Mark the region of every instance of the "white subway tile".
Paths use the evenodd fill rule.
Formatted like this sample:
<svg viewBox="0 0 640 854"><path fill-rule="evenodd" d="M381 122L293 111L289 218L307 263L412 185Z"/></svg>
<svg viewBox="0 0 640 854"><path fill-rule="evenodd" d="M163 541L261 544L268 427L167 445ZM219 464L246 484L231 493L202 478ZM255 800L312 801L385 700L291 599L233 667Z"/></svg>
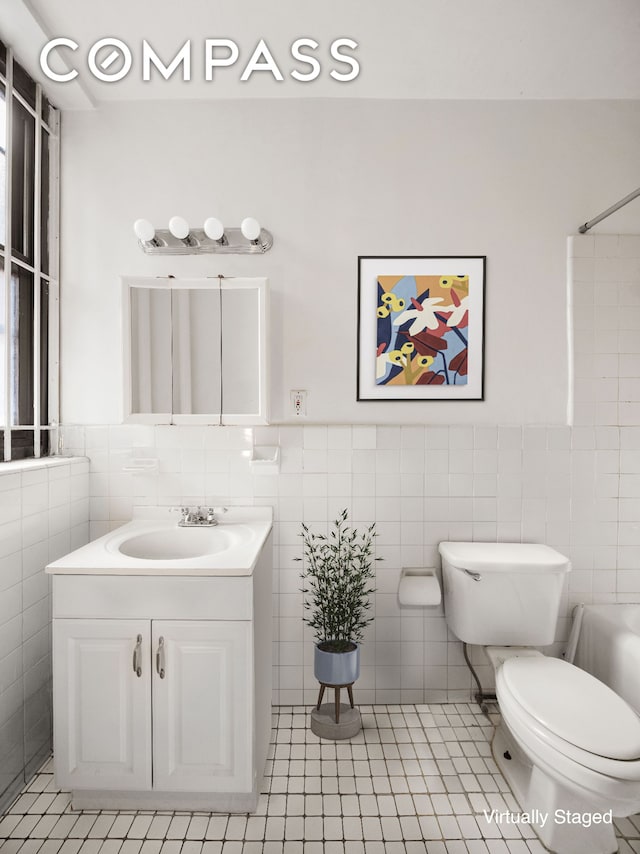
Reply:
<svg viewBox="0 0 640 854"><path fill-rule="evenodd" d="M403 479L397 471L386 473L380 473L376 474L376 495L380 497L390 497L397 498L402 492L402 487Z"/></svg>
<svg viewBox="0 0 640 854"><path fill-rule="evenodd" d="M447 528L433 534L434 538L438 540L448 540L465 542L473 540L473 525L472 521L464 521L452 520L449 524ZM433 532L434 525L430 528Z"/></svg>
<svg viewBox="0 0 640 854"><path fill-rule="evenodd" d="M82 523L74 525L71 529L70 534L70 547L72 551L83 546L89 542L89 521L83 521ZM88 519L87 515L84 519Z"/></svg>
<svg viewBox="0 0 640 854"><path fill-rule="evenodd" d="M49 621L49 605L48 598L42 598L24 609L22 616L22 633L23 641L31 637L44 628L48 627Z"/></svg>
<svg viewBox="0 0 640 854"><path fill-rule="evenodd" d="M327 447L331 450L351 450L352 444L351 425L329 425L327 432Z"/></svg>
<svg viewBox="0 0 640 854"><path fill-rule="evenodd" d="M400 449L398 447L391 449L387 449L377 450L375 454L375 468L376 474L395 474L399 472L400 464Z"/></svg>
<svg viewBox="0 0 640 854"><path fill-rule="evenodd" d="M471 474L473 471L473 466L474 452L471 450L455 450L450 453L448 472L455 474Z"/></svg>
<svg viewBox="0 0 640 854"><path fill-rule="evenodd" d="M640 520L633 522L621 521L618 526L618 542L619 546L640 546Z"/></svg>
<svg viewBox="0 0 640 854"><path fill-rule="evenodd" d="M401 445L401 428L398 426L379 426L377 429L376 447L380 450L393 449L399 449Z"/></svg>
<svg viewBox="0 0 640 854"><path fill-rule="evenodd" d="M351 478L353 497L363 497L373 495L375 491L375 473L354 473Z"/></svg>
<svg viewBox="0 0 640 854"><path fill-rule="evenodd" d="M523 442L522 433L522 428L518 426L498 426L497 445L499 451L504 451L521 450Z"/></svg>
<svg viewBox="0 0 640 854"><path fill-rule="evenodd" d="M423 449L425 444L425 437L424 428L421 426L402 426L400 442L402 448L408 450Z"/></svg>
<svg viewBox="0 0 640 854"><path fill-rule="evenodd" d="M495 542L497 539L497 522L493 521L474 521L472 525L472 540L480 542Z"/></svg>
<svg viewBox="0 0 640 854"><path fill-rule="evenodd" d="M621 401L618 405L619 424L624 425L637 425L640 421L640 402L627 402Z"/></svg>
<svg viewBox="0 0 640 854"><path fill-rule="evenodd" d="M279 442L281 449L296 448L301 449L303 446L303 426L281 425L279 428Z"/></svg>
<svg viewBox="0 0 640 854"><path fill-rule="evenodd" d="M633 377L635 378L621 378L618 382L618 393L620 401L635 402L640 401L640 378Z"/></svg>
<svg viewBox="0 0 640 854"><path fill-rule="evenodd" d="M476 426L474 429L474 449L486 449L495 450L498 442L498 428L494 426Z"/></svg>
<svg viewBox="0 0 640 854"><path fill-rule="evenodd" d="M520 521L514 522L505 521L499 519L496 526L496 537L499 542L519 542L522 540L521 527Z"/></svg>
<svg viewBox="0 0 640 854"><path fill-rule="evenodd" d="M480 497L481 498L473 497L473 522L495 522L497 519L497 500L492 497L488 498Z"/></svg>
<svg viewBox="0 0 640 854"><path fill-rule="evenodd" d="M473 451L473 471L477 474L496 474L498 470L497 451L493 449L481 449Z"/></svg>
<svg viewBox="0 0 640 854"><path fill-rule="evenodd" d="M328 445L328 431L327 426L323 425L316 426L314 425L305 425L303 428L303 446L305 450L326 450Z"/></svg>
<svg viewBox="0 0 640 854"><path fill-rule="evenodd" d="M27 609L49 595L49 578L43 571L33 575L25 580L22 586L23 608Z"/></svg>
<svg viewBox="0 0 640 854"><path fill-rule="evenodd" d="M23 589L21 584L17 583L10 587L5 588L0 599L0 625L4 625L20 615L23 610Z"/></svg>
<svg viewBox="0 0 640 854"><path fill-rule="evenodd" d="M447 449L449 446L449 431L448 427L444 427L428 426L425 431L425 445L427 449Z"/></svg>
<svg viewBox="0 0 640 854"><path fill-rule="evenodd" d="M606 351L600 348L605 345L601 338L597 339L596 344L597 352L617 352L620 354L636 354L640 353L640 340L636 330L621 329L617 335L609 333L610 340L606 342L608 345Z"/></svg>
<svg viewBox="0 0 640 854"><path fill-rule="evenodd" d="M354 450L352 460L352 471L356 474L371 474L375 473L376 467L376 452L370 449L362 450Z"/></svg>
<svg viewBox="0 0 640 854"><path fill-rule="evenodd" d="M22 554L22 568L23 578L27 578L36 573L42 572L49 561L49 543L48 539L39 541L29 546L24 546Z"/></svg>
<svg viewBox="0 0 640 854"><path fill-rule="evenodd" d="M470 496L473 494L474 482L474 476L471 474L455 474L453 473L449 475L449 494L452 496Z"/></svg>
<svg viewBox="0 0 640 854"><path fill-rule="evenodd" d="M351 474L337 474L330 473L327 479L327 489L330 497L338 498L349 498L351 495Z"/></svg>
<svg viewBox="0 0 640 854"><path fill-rule="evenodd" d="M363 450L376 448L376 426L354 425L352 428L352 448Z"/></svg>
<svg viewBox="0 0 640 854"><path fill-rule="evenodd" d="M593 257L595 253L595 235L584 234L586 235L574 235L568 238L569 246L569 255L574 258L589 257Z"/></svg>
<svg viewBox="0 0 640 854"><path fill-rule="evenodd" d="M609 235L607 234L594 234L594 254L597 259L617 258L620 253L620 236L616 234Z"/></svg>
<svg viewBox="0 0 640 854"><path fill-rule="evenodd" d="M325 473L328 469L328 460L326 447L325 449L309 449L305 446L303 453L303 468L304 472L310 472Z"/></svg>
<svg viewBox="0 0 640 854"><path fill-rule="evenodd" d="M305 472L303 475L303 496L316 497L326 496L327 490L327 477L326 473L309 473Z"/></svg>
<svg viewBox="0 0 640 854"><path fill-rule="evenodd" d="M595 262L595 258L591 257L580 257L573 260L573 277L574 283L590 282L594 282ZM578 291L578 287L575 288L576 292Z"/></svg>
<svg viewBox="0 0 640 854"><path fill-rule="evenodd" d="M302 507L304 521L313 523L318 522L324 522L327 518L327 500L326 496L304 496Z"/></svg>
<svg viewBox="0 0 640 854"><path fill-rule="evenodd" d="M620 284L618 301L620 306L636 306L640 305L640 281L636 281L632 282L625 282Z"/></svg>
<svg viewBox="0 0 640 854"><path fill-rule="evenodd" d="M20 519L22 512L22 497L20 488L13 488L0 492L0 526Z"/></svg>
<svg viewBox="0 0 640 854"><path fill-rule="evenodd" d="M620 330L631 330L637 332L640 330L640 306L636 305L630 306L624 306L620 305L618 309L618 326Z"/></svg>
<svg viewBox="0 0 640 854"><path fill-rule="evenodd" d="M619 405L616 403L610 403L596 402L593 417L594 424L607 425L615 425L619 424Z"/></svg>
<svg viewBox="0 0 640 854"><path fill-rule="evenodd" d="M71 466L67 463L62 464L56 464L47 466L47 469L49 482L69 478L71 473Z"/></svg>
<svg viewBox="0 0 640 854"><path fill-rule="evenodd" d="M636 594L640 593L640 569L620 569L617 573L617 592L622 593L629 593Z"/></svg>
<svg viewBox="0 0 640 854"><path fill-rule="evenodd" d="M128 521L132 519L133 515L133 499L128 497L116 497L108 499L109 509L109 519L123 521Z"/></svg>
<svg viewBox="0 0 640 854"><path fill-rule="evenodd" d="M299 496L291 497L284 497L278 498L278 511L276 517L280 522L298 522L302 521L303 513L302 504L302 500Z"/></svg>

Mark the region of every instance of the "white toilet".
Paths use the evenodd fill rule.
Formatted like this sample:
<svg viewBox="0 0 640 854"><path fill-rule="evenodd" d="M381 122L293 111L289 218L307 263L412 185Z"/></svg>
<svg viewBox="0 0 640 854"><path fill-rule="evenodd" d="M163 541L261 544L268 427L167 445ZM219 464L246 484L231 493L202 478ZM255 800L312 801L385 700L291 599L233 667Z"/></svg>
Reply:
<svg viewBox="0 0 640 854"><path fill-rule="evenodd" d="M545 846L558 854L610 854L618 850L611 816L628 816L640 811L640 719L629 705L601 681L563 660L547 657L533 648L553 643L564 579L571 566L567 558L547 546L530 544L442 542L439 548L442 557L445 612L449 628L464 643L484 645L496 672L496 694L502 721L495 733L492 746L494 757L522 810L519 820L531 825Z"/></svg>

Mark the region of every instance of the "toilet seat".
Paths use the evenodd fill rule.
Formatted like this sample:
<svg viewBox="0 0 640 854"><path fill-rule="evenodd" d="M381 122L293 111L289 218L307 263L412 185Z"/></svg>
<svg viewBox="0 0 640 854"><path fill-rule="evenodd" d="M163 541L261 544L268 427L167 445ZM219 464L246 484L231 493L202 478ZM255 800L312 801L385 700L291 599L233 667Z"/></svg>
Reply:
<svg viewBox="0 0 640 854"><path fill-rule="evenodd" d="M605 775L611 781L627 781L640 782L640 749L636 749L640 743L640 720L626 703L607 687L589 674L561 660L541 657L537 659L527 658L511 659L502 666L496 675L496 692L502 715L506 724L517 736L525 751L536 757L546 754L552 766L570 777L577 775L585 778L584 782L593 775ZM568 704L573 712L578 707L574 731L564 737L567 717L558 712L553 716L554 703L565 698L572 693ZM585 704L594 698L603 700L608 711L612 711L612 718L606 718L602 715L584 715ZM548 670L544 700L537 682L543 670ZM535 677L529 661L547 662L544 666L538 668ZM608 730L619 729L620 739L610 737ZM602 753L626 754L629 758L608 757ZM533 678L528 689L525 685L528 671Z"/></svg>
<svg viewBox="0 0 640 854"><path fill-rule="evenodd" d="M640 719L632 708L605 684L590 674L563 660L551 657L538 656L534 657L511 658L504 663L502 670L504 685L515 702L538 722L538 726L547 731L555 738L587 753L610 759L627 761L640 759Z"/></svg>

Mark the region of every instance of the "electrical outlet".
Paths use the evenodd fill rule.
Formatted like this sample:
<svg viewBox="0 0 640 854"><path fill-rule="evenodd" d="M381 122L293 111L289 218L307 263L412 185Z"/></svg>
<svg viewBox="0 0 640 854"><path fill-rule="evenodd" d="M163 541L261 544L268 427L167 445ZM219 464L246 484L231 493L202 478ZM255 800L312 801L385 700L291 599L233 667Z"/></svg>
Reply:
<svg viewBox="0 0 640 854"><path fill-rule="evenodd" d="M306 398L307 394L306 390L291 390L290 393L292 412L293 415L297 417L304 417L306 414Z"/></svg>

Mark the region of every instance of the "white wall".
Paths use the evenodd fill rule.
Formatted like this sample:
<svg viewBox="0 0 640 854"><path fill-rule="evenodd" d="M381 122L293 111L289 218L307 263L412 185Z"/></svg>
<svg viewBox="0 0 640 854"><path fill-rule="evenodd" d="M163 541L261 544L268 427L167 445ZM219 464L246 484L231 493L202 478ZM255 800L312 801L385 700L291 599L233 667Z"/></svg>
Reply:
<svg viewBox="0 0 640 854"><path fill-rule="evenodd" d="M567 234L637 185L638 103L582 103L278 102L122 106L66 116L63 131L62 410L65 427L66 450L90 456L91 536L127 520L136 504L214 503L267 504L274 507L275 702L298 703L315 699L310 637L303 627L297 562L300 520L321 528L346 506L357 525L377 520L380 534L375 620L365 644L358 702L418 702L468 698L472 683L457 641L448 631L442 613L399 609L396 592L401 567L437 564L437 543L445 539L545 541L569 555L573 564L555 651L561 648L571 602L637 599L640 588L637 485L640 438L635 383L623 383L624 371L638 371L632 342L640 282L638 240L590 236L572 241L576 309L576 428L564 427L567 403ZM257 429L121 426L120 275L167 275L267 275L272 282L272 411L280 425ZM413 404L355 402L356 259L358 254L487 254L486 402ZM265 257L148 258L139 250L131 231L132 220L143 215L160 227L176 212L199 224L210 213L235 226L249 212L275 233L275 248ZM281 474L254 476L247 465L251 444L281 444ZM309 390L306 425L293 424L286 407L290 388ZM640 231L640 203L634 203L598 229ZM159 473L134 477L121 469L132 456L158 457ZM611 294L594 287L596 282L612 284ZM603 345L607 360L592 359ZM602 312L596 299L615 306ZM484 680L491 675L478 657Z"/></svg>
<svg viewBox="0 0 640 854"><path fill-rule="evenodd" d="M278 101L211 103L136 104L65 115L62 132L62 420L68 423L117 423L121 417L120 275L267 275L272 282L272 414L274 421L289 421L289 388L308 389L308 421L339 423L390 423L561 424L565 420L567 381L565 236L637 184L637 140L640 136L639 102L576 102ZM357 255L487 254L485 403L426 404L355 402L355 362ZM198 224L213 213L232 226L251 213L275 234L275 248L263 257L148 258L139 250L130 226L141 215L161 228L175 212ZM640 231L640 205L636 203L610 221L611 229Z"/></svg>

